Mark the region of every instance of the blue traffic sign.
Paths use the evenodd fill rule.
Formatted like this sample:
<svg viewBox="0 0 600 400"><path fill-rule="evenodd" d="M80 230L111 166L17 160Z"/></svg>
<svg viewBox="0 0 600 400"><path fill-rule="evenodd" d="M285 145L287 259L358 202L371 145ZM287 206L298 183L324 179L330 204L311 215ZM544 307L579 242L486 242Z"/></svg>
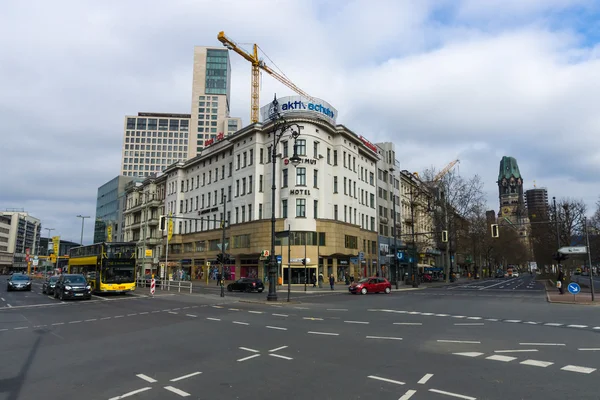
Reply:
<svg viewBox="0 0 600 400"><path fill-rule="evenodd" d="M403 260L404 258L404 253L400 251L398 252L397 253L397 259L399 260Z"/></svg>
<svg viewBox="0 0 600 400"><path fill-rule="evenodd" d="M579 285L580 284L574 283L573 282L568 285L568 290L571 294L575 294L574 295L579 293L581 289Z"/></svg>
<svg viewBox="0 0 600 400"><path fill-rule="evenodd" d="M281 255L277 255L276 258L277 262L280 263L282 262L282 257Z"/></svg>
<svg viewBox="0 0 600 400"><path fill-rule="evenodd" d="M362 252L359 252L359 258L362 259L364 258L364 252L360 251Z"/></svg>

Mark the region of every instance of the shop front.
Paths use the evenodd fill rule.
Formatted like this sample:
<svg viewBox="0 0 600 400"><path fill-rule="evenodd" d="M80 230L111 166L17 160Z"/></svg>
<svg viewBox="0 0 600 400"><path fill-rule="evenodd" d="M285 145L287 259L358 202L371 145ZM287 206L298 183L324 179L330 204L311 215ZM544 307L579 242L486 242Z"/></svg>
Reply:
<svg viewBox="0 0 600 400"><path fill-rule="evenodd" d="M291 275L291 284L312 284L312 279L314 275L315 281L317 278L317 265L312 264L306 265L307 266L302 265L302 258L290 258L291 266L283 265L283 284L288 284L288 280Z"/></svg>
<svg viewBox="0 0 600 400"><path fill-rule="evenodd" d="M340 282L345 282L350 280L350 258L338 258L337 261L337 281Z"/></svg>
<svg viewBox="0 0 600 400"><path fill-rule="evenodd" d="M250 278L254 279L259 278L259 262L260 262L258 258L242 258L240 261L240 278Z"/></svg>

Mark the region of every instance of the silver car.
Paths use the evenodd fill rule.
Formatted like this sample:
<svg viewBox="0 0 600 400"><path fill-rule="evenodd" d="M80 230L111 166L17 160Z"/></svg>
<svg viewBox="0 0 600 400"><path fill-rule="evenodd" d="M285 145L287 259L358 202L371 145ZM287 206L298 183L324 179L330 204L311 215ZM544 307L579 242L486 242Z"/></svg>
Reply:
<svg viewBox="0 0 600 400"><path fill-rule="evenodd" d="M19 290L26 291L31 291L31 280L29 276L24 274L13 274L9 279L7 283L7 291Z"/></svg>

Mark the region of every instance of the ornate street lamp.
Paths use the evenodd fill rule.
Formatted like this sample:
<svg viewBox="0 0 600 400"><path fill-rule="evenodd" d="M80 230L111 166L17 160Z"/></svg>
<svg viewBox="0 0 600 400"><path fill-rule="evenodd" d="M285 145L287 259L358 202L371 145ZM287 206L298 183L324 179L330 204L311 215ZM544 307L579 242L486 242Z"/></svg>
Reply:
<svg viewBox="0 0 600 400"><path fill-rule="evenodd" d="M289 131L290 136L294 139L293 154L289 160L292 165L296 166L302 161L297 153L297 139L300 135L300 127L298 124L288 123L283 116L279 108L279 104L275 95L269 110L269 117L273 124L272 130L273 136L273 145L271 153L272 169L271 206L271 249L269 259L269 288L267 298L268 301L277 301L276 285L277 271L277 263L275 255L275 227L276 219L275 215L276 201L276 170L277 148L278 144L285 133Z"/></svg>

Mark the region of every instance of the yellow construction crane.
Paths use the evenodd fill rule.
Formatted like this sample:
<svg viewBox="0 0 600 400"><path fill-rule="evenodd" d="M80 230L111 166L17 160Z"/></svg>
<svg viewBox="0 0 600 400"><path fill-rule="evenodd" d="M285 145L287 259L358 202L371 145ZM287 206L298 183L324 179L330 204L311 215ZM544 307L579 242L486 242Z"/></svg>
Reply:
<svg viewBox="0 0 600 400"><path fill-rule="evenodd" d="M456 164L460 162L460 161L461 160L457 159L451 162L434 177L432 182L434 182L434 183L438 181L446 175Z"/></svg>
<svg viewBox="0 0 600 400"><path fill-rule="evenodd" d="M309 95L298 87L286 77L267 66L263 60L259 59L258 52L258 44L253 44L252 54L244 50L232 40L227 37L222 30L218 35L218 40L227 48L236 52L252 64L251 106L251 122L254 123L258 122L259 118L259 109L260 73L261 69L266 72L285 85L300 95L312 100L314 100L312 96Z"/></svg>

